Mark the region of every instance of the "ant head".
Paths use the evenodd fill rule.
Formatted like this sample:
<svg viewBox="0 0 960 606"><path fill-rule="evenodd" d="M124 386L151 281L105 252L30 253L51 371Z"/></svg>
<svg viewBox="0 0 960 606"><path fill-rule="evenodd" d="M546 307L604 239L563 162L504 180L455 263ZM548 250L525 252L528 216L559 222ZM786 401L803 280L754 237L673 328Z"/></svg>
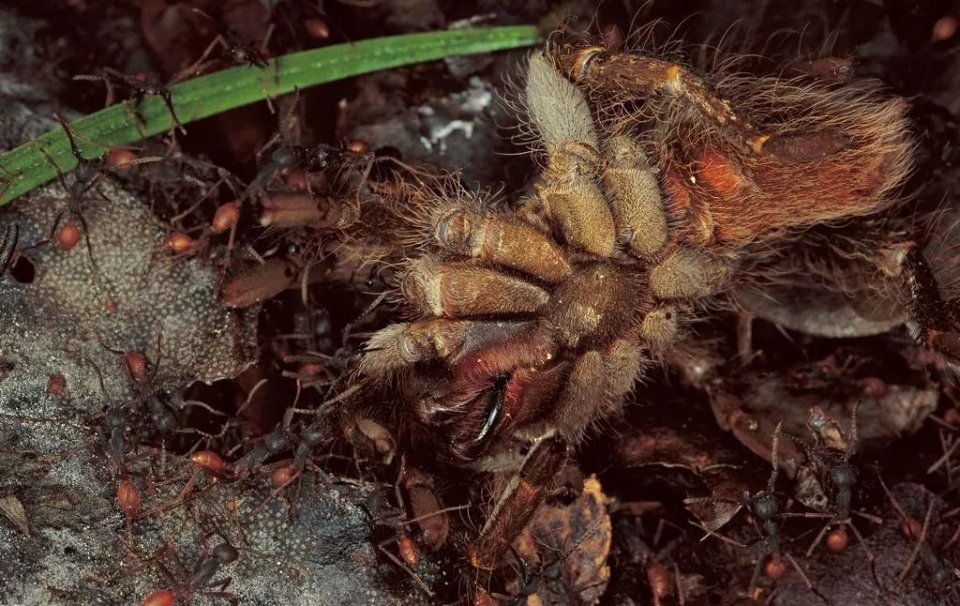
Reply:
<svg viewBox="0 0 960 606"><path fill-rule="evenodd" d="M173 414L170 412L157 395L152 395L148 401L148 405L151 411L151 418L157 431L162 434L168 434L175 430L177 426L177 421Z"/></svg>
<svg viewBox="0 0 960 606"><path fill-rule="evenodd" d="M106 420L108 425L112 427L121 428L126 424L126 415L123 409L119 407L111 407L106 413Z"/></svg>
<svg viewBox="0 0 960 606"><path fill-rule="evenodd" d="M321 145L311 150L309 161L309 165L315 170L322 170L335 163L339 160L340 156L339 150L333 147L325 145Z"/></svg>
<svg viewBox="0 0 960 606"><path fill-rule="evenodd" d="M157 431L161 434L168 434L176 430L177 424L175 417L167 411L163 414L157 415L153 417L154 425Z"/></svg>
<svg viewBox="0 0 960 606"><path fill-rule="evenodd" d="M267 434L264 439L264 445L271 453L276 454L286 450L289 446L289 442L286 436L283 432L278 430ZM304 434L306 437L307 430L305 430Z"/></svg>
<svg viewBox="0 0 960 606"><path fill-rule="evenodd" d="M328 429L322 422L317 422L306 427L301 434L301 438L302 442L312 447L318 444L329 435Z"/></svg>
<svg viewBox="0 0 960 606"><path fill-rule="evenodd" d="M99 167L95 165L95 163L84 159L78 156L78 163L74 172L76 181L82 183L86 183L91 181L97 177L100 171Z"/></svg>
<svg viewBox="0 0 960 606"><path fill-rule="evenodd" d="M834 486L839 489L848 488L855 484L857 477L856 468L848 462L841 462L830 469L830 478Z"/></svg>
<svg viewBox="0 0 960 606"><path fill-rule="evenodd" d="M278 166L282 168L291 168L297 165L299 158L295 149L285 146L281 146L273 152L271 157L273 162Z"/></svg>
<svg viewBox="0 0 960 606"><path fill-rule="evenodd" d="M213 548L213 556L222 564L228 564L238 559L239 555L236 549L227 543L222 543Z"/></svg>
<svg viewBox="0 0 960 606"><path fill-rule="evenodd" d="M770 492L762 492L753 498L752 505L753 512L756 517L761 520L769 520L775 517L779 513L779 508L774 494Z"/></svg>

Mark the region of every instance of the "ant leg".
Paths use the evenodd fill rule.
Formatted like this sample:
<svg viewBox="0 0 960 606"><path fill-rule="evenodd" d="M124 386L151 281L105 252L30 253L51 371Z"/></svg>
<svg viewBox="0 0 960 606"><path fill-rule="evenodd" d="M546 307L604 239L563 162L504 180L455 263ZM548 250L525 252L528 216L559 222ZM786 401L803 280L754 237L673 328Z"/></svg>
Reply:
<svg viewBox="0 0 960 606"><path fill-rule="evenodd" d="M414 580L423 591L431 598L435 597L434 593L417 574L395 555L385 548L385 544L398 539L391 538L377 545L377 549L386 556L401 569L414 579Z"/></svg>
<svg viewBox="0 0 960 606"><path fill-rule="evenodd" d="M267 53L269 49L269 42L275 30L275 23L270 23L262 41L257 49L261 56L265 58Z"/></svg>
<svg viewBox="0 0 960 606"><path fill-rule="evenodd" d="M827 532L830 528L833 522L828 522L820 531L815 539L811 544L806 552L806 557L810 557L815 549L820 543L823 539Z"/></svg>
<svg viewBox="0 0 960 606"><path fill-rule="evenodd" d="M916 536L916 545L912 551L907 561L904 565L898 577L898 583L903 583L909 571L924 548L926 539L929 529L934 507L932 500L927 509L921 529L918 536Z"/></svg>
<svg viewBox="0 0 960 606"><path fill-rule="evenodd" d="M97 274L101 273L98 265L93 255L91 242L90 241L88 224L82 214L78 212L71 214L78 220L82 228L85 245L87 250L89 259L93 268Z"/></svg>
<svg viewBox="0 0 960 606"><path fill-rule="evenodd" d="M53 223L48 241L56 241L57 229L64 214L68 212L72 212L73 201L70 188L67 184L62 170L49 154L42 148L40 148L41 153L45 156L46 160L53 166L57 173L59 182L61 186L68 195L67 208L60 211L55 218Z"/></svg>
<svg viewBox="0 0 960 606"><path fill-rule="evenodd" d="M136 91L129 99L122 102L123 107L143 138L147 138L146 127L146 123L139 111L138 107L140 103L145 95L142 91Z"/></svg>
<svg viewBox="0 0 960 606"><path fill-rule="evenodd" d="M264 152L277 143L281 142L281 134L278 132L273 135L270 139L255 152L255 156L259 164L259 161Z"/></svg>
<svg viewBox="0 0 960 606"><path fill-rule="evenodd" d="M266 53L268 49L269 40L272 36L276 26L272 22L268 27L265 36L258 49L256 49L256 54L251 58L251 62L264 70L263 87L267 104L271 114L275 114L276 110L273 103L273 95L269 92L271 72L273 77L273 85L279 86L279 71L277 63L274 61L272 65L266 60Z"/></svg>
<svg viewBox="0 0 960 606"><path fill-rule="evenodd" d="M0 198L3 198L9 188L13 185L13 181L4 177L0 177ZM0 170L2 170L7 174L14 176L14 175L1 165L0 166Z"/></svg>
<svg viewBox="0 0 960 606"><path fill-rule="evenodd" d="M872 573L876 579L875 564L876 558L873 553L869 548L862 534L851 521L847 521L847 525L849 526L856 537L864 552L867 557Z"/></svg>
<svg viewBox="0 0 960 606"><path fill-rule="evenodd" d="M194 63L180 71L175 77L174 81L191 76L196 76L200 74L206 66L204 63L217 46L225 49L230 47L222 34L218 34L209 44L198 59ZM198 9L193 8L194 12L203 13Z"/></svg>
<svg viewBox="0 0 960 606"><path fill-rule="evenodd" d="M747 592L748 595L753 595L757 587L757 582L760 576L761 570L764 564L768 559L772 560L779 557L779 554L766 554L766 553L759 557L755 565L748 585Z"/></svg>
<svg viewBox="0 0 960 606"><path fill-rule="evenodd" d="M162 98L172 118L175 128L179 130L184 135L188 134L175 111L172 99L172 93L164 87L158 89L157 94Z"/></svg>
<svg viewBox="0 0 960 606"><path fill-rule="evenodd" d="M174 499L165 503L159 505L147 511L139 512L134 519L144 519L156 514L175 509L186 503L186 499L196 486L200 474L200 470L193 470L187 482Z"/></svg>
<svg viewBox="0 0 960 606"><path fill-rule="evenodd" d="M110 74L113 70L110 68L103 68L101 75L75 75L72 79L75 81L101 81L104 83L106 94L104 105L106 107L113 105L116 97L115 92L115 88L112 83Z"/></svg>
<svg viewBox="0 0 960 606"><path fill-rule="evenodd" d="M803 581L809 590L822 600L826 604L832 603L818 590L814 586L797 561L788 553L783 554L791 563L791 564Z"/></svg>

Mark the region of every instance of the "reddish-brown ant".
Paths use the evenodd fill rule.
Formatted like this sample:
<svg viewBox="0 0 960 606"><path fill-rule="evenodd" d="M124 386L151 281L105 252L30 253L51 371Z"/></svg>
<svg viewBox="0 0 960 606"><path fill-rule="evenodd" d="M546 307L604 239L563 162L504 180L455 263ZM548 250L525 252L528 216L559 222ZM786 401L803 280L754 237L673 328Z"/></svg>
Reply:
<svg viewBox="0 0 960 606"><path fill-rule="evenodd" d="M231 469L219 454L210 450L204 450L193 453L189 459L198 467L204 470L217 474L222 474L227 472Z"/></svg>
<svg viewBox="0 0 960 606"><path fill-rule="evenodd" d="M232 466L213 450L203 450L192 453L181 471L172 481L177 481L187 475L187 479L174 498L136 514L136 519L144 519L160 513L178 508L188 503L188 498L197 487L202 475L206 474L214 478L203 490L213 485L221 478L234 476Z"/></svg>
<svg viewBox="0 0 960 606"><path fill-rule="evenodd" d="M278 43L284 48L303 48L327 40L330 36L331 30L326 13L323 7L323 2L281 2L274 7L274 20L278 25L276 34Z"/></svg>
<svg viewBox="0 0 960 606"><path fill-rule="evenodd" d="M165 236L161 242L161 247L164 251L179 255L188 255L200 249L200 243L188 234L181 231L172 231Z"/></svg>
<svg viewBox="0 0 960 606"><path fill-rule="evenodd" d="M239 206L237 201L231 201L218 206L209 224L200 226L201 233L196 237L190 235L187 230L175 229L167 233L160 242L161 249L177 258L201 255L209 249L211 236L229 232L226 248L226 256L223 262L223 271L225 272L229 263L229 257L234 247L239 219ZM177 217L182 218L183 214Z"/></svg>
<svg viewBox="0 0 960 606"><path fill-rule="evenodd" d="M176 229L168 233L161 241L160 245L162 249L176 257L183 257L199 255L208 249L211 236L229 232L226 248L226 257L223 263L225 271L229 261L229 257L234 247L235 242L240 210L238 201L234 200L218 206L209 224L200 227L201 231L200 236L194 237L185 230ZM177 217L182 218L183 213Z"/></svg>

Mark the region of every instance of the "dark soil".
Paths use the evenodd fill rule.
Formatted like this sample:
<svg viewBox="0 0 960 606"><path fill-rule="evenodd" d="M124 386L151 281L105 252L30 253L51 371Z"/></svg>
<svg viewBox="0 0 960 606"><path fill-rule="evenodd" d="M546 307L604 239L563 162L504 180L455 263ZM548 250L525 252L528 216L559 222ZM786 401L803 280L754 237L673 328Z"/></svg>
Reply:
<svg viewBox="0 0 960 606"><path fill-rule="evenodd" d="M649 372L622 414L595 431L576 449L576 466L595 488L552 496L498 571L477 573L466 556L506 479L440 462L429 442L412 437L410 414L387 390L365 399L349 390L364 338L403 315L377 297L392 285L391 267L370 268L340 246L336 229L264 229L251 213L241 215L230 259L223 234L178 269L144 269L164 287L139 288L140 268L124 266L127 249L146 250L173 227L196 235L236 193L219 180L218 166L246 184L255 179L270 153L258 158L293 99L247 107L188 126L188 134L146 142L137 154L170 156L163 162L134 169L105 197L122 201L90 212L91 231L138 232L92 248L110 287L57 266L42 247L14 262L0 294L0 466L0 603L138 604L153 590L185 586L220 541L237 546L241 559L216 571L241 604L430 603L519 604L960 604L960 499L955 481L960 423L955 368L916 344L898 318L876 331L855 332L826 296L791 297L775 309L707 314L691 327L695 337ZM9 149L52 127L52 110L84 115L104 107L104 87L71 77L112 68L124 73L153 72L167 80L199 54L220 28L255 42L274 24L267 56L390 34L440 29L480 15L479 24L558 24L600 32L631 32L662 19L650 32L653 46L679 41L687 60L708 73L723 58L752 54L744 69L764 70L826 56L852 58L857 76L880 78L890 93L907 98L917 138L917 167L903 191L902 217L955 213L960 102L960 3L953 0L719 0L570 2L401 0L339 1L16 0L0 4L0 92L11 109L0 115L0 144ZM377 158L457 172L468 189L502 190L509 205L529 186L536 163L514 139L516 118L500 99L526 54L518 51L428 63L301 91L295 114L296 132L304 145L367 142ZM858 405L859 443L851 460L858 471L849 546L835 552L822 543L808 550L829 517L778 516L784 576L769 575L768 542L747 510L710 536L695 525L767 488L772 428L784 422L777 491L781 512L810 514L796 476L810 456L809 410L819 406L850 435L850 417ZM215 290L259 255L311 260L302 283L282 284L258 309L226 310L212 303ZM22 241L39 240L64 197L55 184L0 212L0 225L24 224ZM395 488L407 467L428 473L437 504L450 507L445 528L409 524L411 487ZM321 432L302 475L279 491L270 480L296 456L311 428ZM147 516L125 519L115 494L123 478L136 481ZM356 184L340 166L314 176L313 185L335 200ZM185 456L213 450L244 473L199 473ZM119 360L128 351L147 352L148 379L131 382ZM199 583L194 604L230 603L219 588ZM903 514L928 524L922 543L903 534ZM202 8L213 20L167 18L178 4ZM104 292L119 293L120 320L101 314ZM379 161L367 178L387 183L395 171ZM304 24L310 18L327 24L327 37L312 37ZM265 439L285 427L288 444L269 451ZM175 416L176 431L157 430L162 411ZM49 380L66 375L67 394L54 394ZM292 414L290 410L314 410L328 401L326 415ZM123 410L122 430L111 424L110 410ZM957 259L940 259L949 278ZM748 315L753 336L743 350Z"/></svg>

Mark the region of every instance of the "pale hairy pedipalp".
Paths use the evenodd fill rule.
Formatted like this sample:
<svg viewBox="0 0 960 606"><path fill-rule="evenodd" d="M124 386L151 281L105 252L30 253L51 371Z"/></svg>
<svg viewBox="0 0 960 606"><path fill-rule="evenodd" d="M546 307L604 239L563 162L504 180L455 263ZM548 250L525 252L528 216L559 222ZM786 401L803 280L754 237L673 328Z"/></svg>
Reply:
<svg viewBox="0 0 960 606"><path fill-rule="evenodd" d="M565 142L575 142L585 144L595 149L599 148L598 136L590 108L582 92L558 72L549 59L543 53L537 52L530 57L524 98L530 120L549 150Z"/></svg>

